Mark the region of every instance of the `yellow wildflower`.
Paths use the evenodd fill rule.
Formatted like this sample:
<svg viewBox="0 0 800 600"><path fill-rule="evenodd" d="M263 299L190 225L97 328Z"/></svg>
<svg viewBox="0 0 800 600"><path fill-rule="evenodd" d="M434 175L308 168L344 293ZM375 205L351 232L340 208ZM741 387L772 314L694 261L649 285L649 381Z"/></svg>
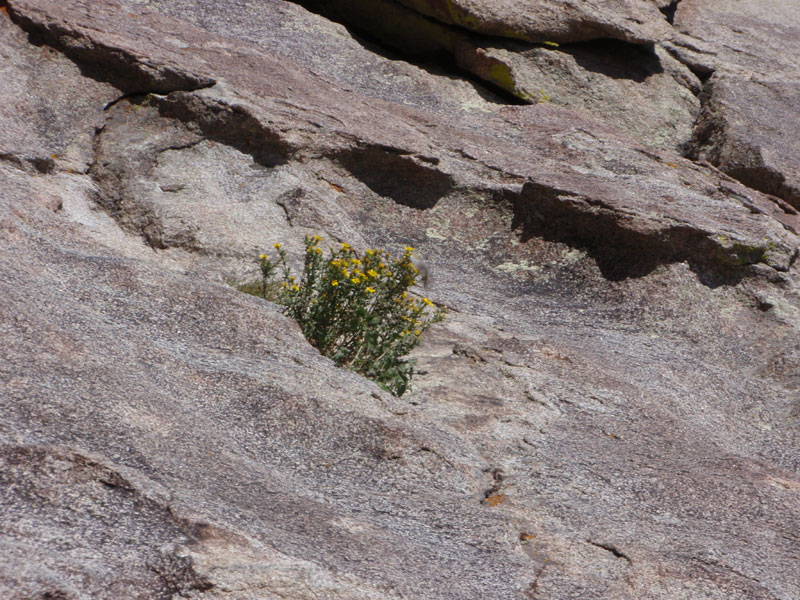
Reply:
<svg viewBox="0 0 800 600"><path fill-rule="evenodd" d="M434 307L434 303L427 298L423 298L423 302L427 305L432 307L433 305Z"/></svg>
<svg viewBox="0 0 800 600"><path fill-rule="evenodd" d="M273 246L274 248L279 249L283 246L282 245L281 243L275 243Z"/></svg>
<svg viewBox="0 0 800 600"><path fill-rule="evenodd" d="M356 278L352 278L351 281L354 284L358 284L362 281L359 278L355 277Z"/></svg>
<svg viewBox="0 0 800 600"><path fill-rule="evenodd" d="M374 288L370 287L366 287L366 292L369 293L374 293L376 290Z"/></svg>
<svg viewBox="0 0 800 600"><path fill-rule="evenodd" d="M405 246L404 249L406 253L410 253L414 251L414 248L409 246Z"/></svg>
<svg viewBox="0 0 800 600"><path fill-rule="evenodd" d="M266 254L260 254L259 257L260 260L267 260L267 258L268 258Z"/></svg>
<svg viewBox="0 0 800 600"><path fill-rule="evenodd" d="M371 249L367 249L369 250L366 250L366 255L369 256L373 256L375 252L375 251Z"/></svg>
<svg viewBox="0 0 800 600"><path fill-rule="evenodd" d="M332 282L331 280L331 286L333 286L334 287L339 285L339 282L337 280L333 280Z"/></svg>
<svg viewBox="0 0 800 600"><path fill-rule="evenodd" d="M351 246L349 244L345 243L341 243L341 246L343 250L350 250L351 248Z"/></svg>
<svg viewBox="0 0 800 600"><path fill-rule="evenodd" d="M322 250L321 249L317 247L316 249L315 247L315 253L318 254L322 254Z"/></svg>
<svg viewBox="0 0 800 600"><path fill-rule="evenodd" d="M353 258L352 257L351 262L353 265L359 265L361 264L361 260L357 258Z"/></svg>
<svg viewBox="0 0 800 600"><path fill-rule="evenodd" d="M367 271L367 275L372 278L376 278L378 277L378 273L373 269L371 269Z"/></svg>
<svg viewBox="0 0 800 600"><path fill-rule="evenodd" d="M421 334L420 330L416 329L415 331L414 329L414 335L416 336L420 336Z"/></svg>
<svg viewBox="0 0 800 600"><path fill-rule="evenodd" d="M298 292L300 290L299 286L295 284L291 286L291 290L294 292Z"/></svg>
<svg viewBox="0 0 800 600"><path fill-rule="evenodd" d="M314 235L312 238L313 240L317 242L321 241L322 237L318 235Z"/></svg>

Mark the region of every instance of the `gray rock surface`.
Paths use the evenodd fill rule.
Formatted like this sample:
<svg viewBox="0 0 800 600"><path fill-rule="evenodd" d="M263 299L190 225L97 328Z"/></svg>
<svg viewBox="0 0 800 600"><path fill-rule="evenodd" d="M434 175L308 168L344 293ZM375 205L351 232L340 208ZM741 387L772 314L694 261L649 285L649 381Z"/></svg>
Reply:
<svg viewBox="0 0 800 600"><path fill-rule="evenodd" d="M800 387L799 215L785 201L754 189L711 166L638 141L572 104L504 105L502 97L439 67L414 66L354 38L341 26L288 2L218 2L9 0L0 13L1 94L23 108L0 112L0 358L0 596L68 598L537 598L792 600L800 596L796 574L800 543ZM273 304L236 292L231 285L255 276L254 254L281 240L296 261L306 232L365 248L415 246L431 275L424 294L451 312L422 339L412 391L398 399L320 356ZM581 7L581 19L629 30L651 2ZM508 15L510 3L458 3L476 15ZM678 34L663 45L698 72L694 61ZM582 98L578 76L562 79L564 94ZM686 73L655 49L674 82Z"/></svg>
<svg viewBox="0 0 800 600"><path fill-rule="evenodd" d="M754 188L777 196L800 208L800 125L800 69L796 58L800 53L800 4L777 0L757 3L713 2L682 0L675 15L675 24L681 33L668 45L674 53L706 76L713 73L703 93L703 107L690 153L693 158L705 159Z"/></svg>
<svg viewBox="0 0 800 600"><path fill-rule="evenodd" d="M560 45L552 40L562 37L547 35L531 38L544 43L534 44L502 39L503 33L486 31L478 25L487 21L474 16L469 17L476 25L476 33L469 33L459 27L448 25L453 20L442 17L443 22L431 21L426 15L397 4L394 0L305 0L303 4L330 17L351 25L355 30L377 38L384 44L420 61L441 61L443 55L482 82L525 103L551 103L591 114L593 119L607 123L649 146L680 151L690 141L692 128L699 106L696 95L702 84L691 71L662 48L635 44L624 37L620 40L598 35L575 38L588 41ZM492 3L479 5L473 8L511 9L513 4ZM544 22L531 16L531 6L525 6L526 19L538 26ZM537 9L549 11L563 18L570 10L553 11L536 3ZM656 15L649 23L665 22L663 16L652 6L648 6ZM581 3L572 13L586 9L585 3ZM594 9L591 13L595 18L602 13ZM515 10L521 11L520 3L514 3Z"/></svg>
<svg viewBox="0 0 800 600"><path fill-rule="evenodd" d="M620 39L637 43L651 43L661 39L667 29L662 16L650 0L602 0L590 2L561 2L557 0L500 0L492 2L483 2L476 0L398 0L403 4L438 20L493 36L514 38L537 42L545 41L572 42L603 38Z"/></svg>

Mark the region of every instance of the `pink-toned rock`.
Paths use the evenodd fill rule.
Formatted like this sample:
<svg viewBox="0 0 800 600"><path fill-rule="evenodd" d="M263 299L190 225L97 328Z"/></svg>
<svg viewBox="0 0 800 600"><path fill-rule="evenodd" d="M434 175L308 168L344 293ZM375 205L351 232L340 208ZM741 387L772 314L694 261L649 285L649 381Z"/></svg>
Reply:
<svg viewBox="0 0 800 600"><path fill-rule="evenodd" d="M703 2L684 0L679 4L674 23L681 33L669 46L676 55L702 73L711 74L702 98L703 106L690 150L690 156L708 160L724 171L756 189L777 196L800 208L800 124L800 70L796 58L800 53L800 8L796 3L777 0L759 3Z"/></svg>
<svg viewBox="0 0 800 600"><path fill-rule="evenodd" d="M533 42L553 41L558 42L573 42L604 38L619 39L635 43L652 43L663 38L669 29L663 16L650 0L602 0L598 2L563 2L556 0L498 0L494 1L472 0L398 0L403 4L445 23L455 25L487 35L520 39Z"/></svg>
<svg viewBox="0 0 800 600"><path fill-rule="evenodd" d="M0 551L0 597L251 598L538 598L779 600L800 597L794 564L799 551L797 442L800 312L797 211L703 163L652 150L592 116L560 105L507 106L472 82L380 55L338 25L287 2L142 2L9 0L7 12L36 42L50 45L67 98L52 98L59 130L87 155L88 171L58 161L35 173L24 160L0 160ZM254 255L284 241L293 265L311 231L362 248L415 246L431 277L414 291L450 308L448 318L423 336L412 392L398 399L318 354L274 305L231 289L257 273ZM12 26L0 32L18 97L36 107L49 66ZM44 111L0 112L0 130L45 131L49 117ZM51 147L33 136L34 157Z"/></svg>

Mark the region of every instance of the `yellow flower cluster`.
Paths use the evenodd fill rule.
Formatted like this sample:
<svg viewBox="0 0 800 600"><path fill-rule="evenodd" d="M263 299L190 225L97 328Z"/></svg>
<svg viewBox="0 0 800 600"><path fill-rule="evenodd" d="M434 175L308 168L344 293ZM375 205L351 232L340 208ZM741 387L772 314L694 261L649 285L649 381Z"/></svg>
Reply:
<svg viewBox="0 0 800 600"><path fill-rule="evenodd" d="M406 246L400 257L392 257L386 250L368 249L361 255L347 243L331 249L325 259L320 236L306 236L304 270L302 280L296 281L287 264L287 254L280 242L274 245L279 258L273 262L266 253L258 255L263 279L259 287L259 294L268 299L274 299L284 305L286 314L295 318L308 338L324 355L334 357L339 363L362 373L380 373L375 378L384 388L396 394L402 394L407 388L413 369L413 361L403 358L419 341L420 336L430 325L444 316L430 299L413 296L405 290L415 284L419 272L413 262L414 247Z"/></svg>

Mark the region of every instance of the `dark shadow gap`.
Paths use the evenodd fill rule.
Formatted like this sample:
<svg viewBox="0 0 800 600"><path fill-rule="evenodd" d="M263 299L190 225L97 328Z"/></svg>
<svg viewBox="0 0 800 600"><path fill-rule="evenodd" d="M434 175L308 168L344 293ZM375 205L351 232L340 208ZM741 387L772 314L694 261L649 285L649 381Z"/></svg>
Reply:
<svg viewBox="0 0 800 600"><path fill-rule="evenodd" d="M455 185L451 176L437 169L421 164L424 159L420 157L415 157L398 149L375 146L367 146L341 152L330 158L380 196L389 198L399 204L420 210L433 208L439 200L451 192Z"/></svg>
<svg viewBox="0 0 800 600"><path fill-rule="evenodd" d="M566 53L572 55L579 66L586 70L604 75L610 78L630 80L640 83L645 81L650 77L664 72L661 62L656 54L653 46L635 45L620 40L608 39L599 39L590 41L571 44L560 50Z"/></svg>
<svg viewBox="0 0 800 600"><path fill-rule="evenodd" d="M678 225L650 233L638 231L621 223L625 216L565 192L530 182L523 187L522 192L512 199L513 218L512 228L518 231L523 243L535 238L564 244L584 250L595 261L603 276L611 282L647 276L660 265L681 262L686 262L702 284L711 288L739 283L747 274L746 266L762 261L764 249L741 249L741 255L729 255L701 232L686 226Z"/></svg>
<svg viewBox="0 0 800 600"><path fill-rule="evenodd" d="M196 126L204 138L214 142L225 144L251 156L255 163L267 168L271 168L288 163L296 149L280 137L278 133L266 128L260 121L240 107L209 103L189 92L176 92L165 96L155 96L145 97L140 101L149 101L156 107L162 117L173 119Z"/></svg>
<svg viewBox="0 0 800 600"><path fill-rule="evenodd" d="M134 53L93 43L87 38L77 39L75 34L57 23L42 27L14 11L5 1L3 5L13 23L26 33L30 44L37 47L48 46L60 52L77 66L83 76L115 87L126 95L153 93L165 94L174 91L192 91L212 86L216 83L212 78L180 71L166 66L158 71L148 72L139 66L140 59Z"/></svg>
<svg viewBox="0 0 800 600"><path fill-rule="evenodd" d="M659 9L665 16L668 22L672 25L674 25L675 16L680 0L672 0L668 6L662 7Z"/></svg>
<svg viewBox="0 0 800 600"><path fill-rule="evenodd" d="M437 41L417 35L414 42L410 42L410 35L400 31L393 41L381 36L364 25L347 16L331 2L324 0L291 0L295 3L318 15L344 26L356 42L371 52L390 60L401 60L417 67L435 76L456 78L470 83L485 100L498 104L509 105L529 105L530 103L502 88L477 76L459 65L455 56L442 44ZM457 31L457 28L442 24L402 6L397 6L398 10L406 11L419 21L430 24L437 29ZM465 29L461 35L469 35Z"/></svg>
<svg viewBox="0 0 800 600"><path fill-rule="evenodd" d="M715 72L714 68L688 60L687 58L668 46L664 46L664 49L675 59L689 69L690 72L697 77L703 87ZM702 92L702 86L698 92L693 92L695 96L699 96Z"/></svg>

